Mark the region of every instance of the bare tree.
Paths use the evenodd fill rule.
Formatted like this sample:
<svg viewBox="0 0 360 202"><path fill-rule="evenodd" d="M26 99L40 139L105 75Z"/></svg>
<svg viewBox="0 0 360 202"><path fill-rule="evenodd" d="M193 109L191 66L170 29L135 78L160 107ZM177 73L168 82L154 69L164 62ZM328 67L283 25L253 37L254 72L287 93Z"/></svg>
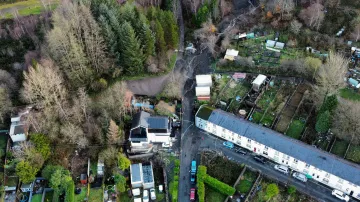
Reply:
<svg viewBox="0 0 360 202"><path fill-rule="evenodd" d="M302 10L299 15L300 18L304 21L306 25L313 28L317 30L319 30L322 23L324 19L325 15L323 9L324 11L324 6L321 4L317 2L312 4L307 8Z"/></svg>
<svg viewBox="0 0 360 202"><path fill-rule="evenodd" d="M325 6L327 7L334 8L338 7L340 4L341 0L325 0L327 1L323 1L325 2Z"/></svg>
<svg viewBox="0 0 360 202"><path fill-rule="evenodd" d="M351 101L340 98L339 103L335 112L333 121L332 130L336 136L340 137L339 138L351 141L351 143L358 144L360 143L360 107L358 103L355 103Z"/></svg>
<svg viewBox="0 0 360 202"><path fill-rule="evenodd" d="M360 23L358 23L354 28L354 29L350 34L351 39L357 41L360 39Z"/></svg>
<svg viewBox="0 0 360 202"><path fill-rule="evenodd" d="M323 100L324 95L333 95L338 93L340 89L346 86L344 80L348 65L349 61L343 56L337 53L330 52L327 60L326 63L320 66L317 72L316 80L316 84L314 87L314 95L320 99L318 100Z"/></svg>
<svg viewBox="0 0 360 202"><path fill-rule="evenodd" d="M282 19L284 14L288 14L294 10L295 6L294 1L292 0L275 0L276 8L277 11L278 9L281 15L281 17Z"/></svg>
<svg viewBox="0 0 360 202"><path fill-rule="evenodd" d="M291 20L290 27L290 31L296 35L298 35L301 30L302 26L302 22L301 24L298 20L293 20L292 22Z"/></svg>
<svg viewBox="0 0 360 202"><path fill-rule="evenodd" d="M115 144L119 143L120 139L119 132L119 128L117 124L111 119L110 121L108 130L107 135L107 141L109 145L114 144Z"/></svg>
<svg viewBox="0 0 360 202"><path fill-rule="evenodd" d="M169 97L175 98L179 98L180 99L182 95L182 91L184 84L184 77L175 72L171 73L170 77L163 91L163 93Z"/></svg>
<svg viewBox="0 0 360 202"><path fill-rule="evenodd" d="M66 143L77 144L82 147L82 146L86 146L84 143L85 135L82 129L82 128L77 125L71 123L67 123L61 126L60 132L63 137L61 140Z"/></svg>
<svg viewBox="0 0 360 202"><path fill-rule="evenodd" d="M38 63L36 68L30 67L28 71L24 73L24 77L23 88L21 92L21 95L24 101L41 106L46 107L51 107L56 106L57 110L59 110L64 117L67 118L67 114L64 106L66 99L67 95L67 91L63 85L63 79L58 69L51 60L43 60L39 63Z"/></svg>
<svg viewBox="0 0 360 202"><path fill-rule="evenodd" d="M195 30L194 34L195 38L199 39L201 43L201 48L204 49L208 48L208 49L212 54L214 57L217 53L215 49L216 45L216 43L220 37L216 36L216 28L212 23L211 19L208 20L208 21L202 24L202 28Z"/></svg>

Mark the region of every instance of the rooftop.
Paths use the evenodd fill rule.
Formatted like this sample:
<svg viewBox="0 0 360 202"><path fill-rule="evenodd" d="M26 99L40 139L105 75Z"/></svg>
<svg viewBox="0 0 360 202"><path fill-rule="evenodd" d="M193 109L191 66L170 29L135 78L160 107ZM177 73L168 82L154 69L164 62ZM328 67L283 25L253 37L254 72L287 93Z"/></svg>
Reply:
<svg viewBox="0 0 360 202"><path fill-rule="evenodd" d="M144 183L152 183L154 181L152 167L151 163L143 163L142 165L143 179Z"/></svg>
<svg viewBox="0 0 360 202"><path fill-rule="evenodd" d="M140 163L138 164L131 164L130 168L131 172L131 182L140 182L142 181L141 176L141 165Z"/></svg>
<svg viewBox="0 0 360 202"><path fill-rule="evenodd" d="M299 160L346 180L355 184L360 185L360 166L339 158L334 155L315 148L312 146L291 138L272 130L253 123L231 114L218 109L212 109L206 106L204 106L199 109L196 116L229 130L235 133L248 138L272 148L278 151L293 157Z"/></svg>
<svg viewBox="0 0 360 202"><path fill-rule="evenodd" d="M140 111L140 112L134 115L133 118L132 123L132 127L133 129L140 126L145 128L158 129L168 129L169 118L165 116L155 116L151 117L149 113L142 111Z"/></svg>

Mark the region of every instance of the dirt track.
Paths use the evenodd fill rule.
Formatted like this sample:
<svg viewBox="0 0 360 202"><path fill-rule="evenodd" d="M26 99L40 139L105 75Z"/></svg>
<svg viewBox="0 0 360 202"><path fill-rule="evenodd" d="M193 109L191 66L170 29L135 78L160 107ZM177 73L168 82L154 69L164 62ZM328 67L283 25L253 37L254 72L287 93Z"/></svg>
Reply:
<svg viewBox="0 0 360 202"><path fill-rule="evenodd" d="M143 95L154 96L160 93L163 89L167 83L168 77L169 79L169 74L166 75L152 78L143 78L145 79L127 81L127 86L130 91L134 94L139 95Z"/></svg>

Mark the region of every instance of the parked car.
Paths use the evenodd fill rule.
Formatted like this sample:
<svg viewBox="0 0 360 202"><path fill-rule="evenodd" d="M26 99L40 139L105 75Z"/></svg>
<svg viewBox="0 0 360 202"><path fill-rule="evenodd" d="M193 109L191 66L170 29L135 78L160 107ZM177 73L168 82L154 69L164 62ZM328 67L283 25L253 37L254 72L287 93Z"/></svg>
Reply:
<svg viewBox="0 0 360 202"><path fill-rule="evenodd" d="M235 148L235 152L240 154L245 155L248 153L246 150L240 148L237 148L236 150Z"/></svg>
<svg viewBox="0 0 360 202"><path fill-rule="evenodd" d="M344 201L348 202L350 199L350 197L341 191L335 189L332 191L332 195L333 195L338 198Z"/></svg>
<svg viewBox="0 0 360 202"><path fill-rule="evenodd" d="M148 190L143 190L143 202L149 202L149 195Z"/></svg>
<svg viewBox="0 0 360 202"><path fill-rule="evenodd" d="M190 178L191 184L195 184L196 176L196 174L192 172L191 171Z"/></svg>
<svg viewBox="0 0 360 202"><path fill-rule="evenodd" d="M274 168L276 170L283 173L284 174L288 174L289 172L289 168L287 166L281 165L275 165Z"/></svg>
<svg viewBox="0 0 360 202"><path fill-rule="evenodd" d="M234 144L232 142L226 141L223 143L224 146L230 149L233 149L234 148Z"/></svg>
<svg viewBox="0 0 360 202"><path fill-rule="evenodd" d="M294 172L292 176L296 179L297 179L303 182L307 182L307 177L303 174L298 172Z"/></svg>
<svg viewBox="0 0 360 202"><path fill-rule="evenodd" d="M253 157L256 161L261 163L264 164L267 162L266 158L263 157L259 155L257 155Z"/></svg>
<svg viewBox="0 0 360 202"><path fill-rule="evenodd" d="M191 188L190 191L190 201L195 201L195 188Z"/></svg>
<svg viewBox="0 0 360 202"><path fill-rule="evenodd" d="M140 189L138 188L134 189L132 189L132 195L135 196L140 196Z"/></svg>
<svg viewBox="0 0 360 202"><path fill-rule="evenodd" d="M156 193L154 188L151 188L150 191L150 196L151 200L156 200Z"/></svg>

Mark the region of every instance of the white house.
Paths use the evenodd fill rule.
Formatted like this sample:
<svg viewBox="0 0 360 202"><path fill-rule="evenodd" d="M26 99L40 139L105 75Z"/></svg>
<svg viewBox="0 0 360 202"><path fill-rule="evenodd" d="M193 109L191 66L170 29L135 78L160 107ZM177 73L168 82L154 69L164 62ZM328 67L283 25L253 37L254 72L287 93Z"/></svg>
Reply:
<svg viewBox="0 0 360 202"><path fill-rule="evenodd" d="M172 139L170 136L172 127L172 119L168 117L162 116L151 116L148 112L141 111L134 115L132 122L132 127L130 133L129 140L131 144L131 152L147 152L151 150L153 143L158 143L162 144L171 145Z"/></svg>
<svg viewBox="0 0 360 202"><path fill-rule="evenodd" d="M133 189L136 188L150 189L151 188L155 188L153 171L151 162L147 163L145 163L131 164L130 168L131 180L131 185Z"/></svg>
<svg viewBox="0 0 360 202"><path fill-rule="evenodd" d="M320 150L295 139L290 138L275 131L250 122L231 114L218 109L214 109L207 106L201 106L195 116L195 122L196 126L216 136L231 142L237 145L247 149L259 155L261 155L277 163L287 166L291 169L305 174L309 178L311 178L318 182L339 190L360 200L360 166L356 164L347 161L327 152Z"/></svg>

